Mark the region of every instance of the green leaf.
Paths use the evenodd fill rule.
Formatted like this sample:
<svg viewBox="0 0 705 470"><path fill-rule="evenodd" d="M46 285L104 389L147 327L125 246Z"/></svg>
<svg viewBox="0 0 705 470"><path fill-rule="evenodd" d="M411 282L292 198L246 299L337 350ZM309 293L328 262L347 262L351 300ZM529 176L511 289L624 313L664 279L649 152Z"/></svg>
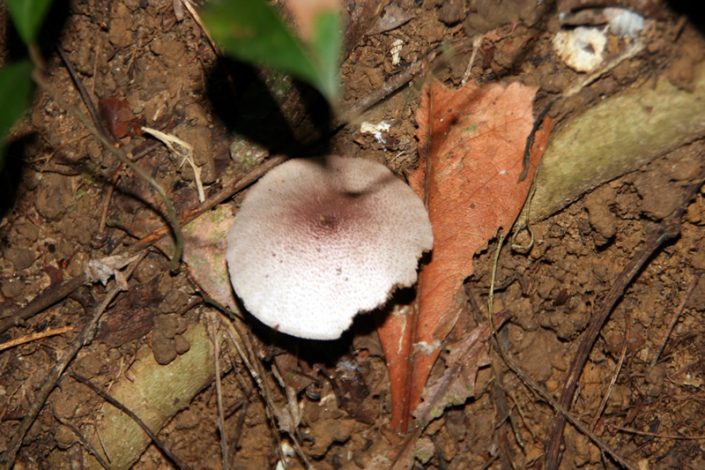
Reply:
<svg viewBox="0 0 705 470"><path fill-rule="evenodd" d="M0 167L2 166L3 160L3 152L5 140L11 128L14 124L23 114L30 100L32 88L31 74L32 70L32 65L26 60L5 66L0 69Z"/></svg>
<svg viewBox="0 0 705 470"><path fill-rule="evenodd" d="M339 95L339 67L341 56L343 38L340 14L335 11L327 11L317 15L314 21L314 31L310 47L318 65L320 88L324 95L330 99Z"/></svg>
<svg viewBox="0 0 705 470"><path fill-rule="evenodd" d="M51 5L52 0L6 0L7 7L14 24L22 40L27 44L35 42L41 24Z"/></svg>
<svg viewBox="0 0 705 470"><path fill-rule="evenodd" d="M290 30L273 7L265 0L215 0L208 3L201 11L202 18L215 41L221 45L226 53L237 59L292 75L316 87L328 100L335 100L338 92L338 64L341 44L340 19L337 13L325 13L315 20L314 37L310 46L303 44Z"/></svg>
<svg viewBox="0 0 705 470"><path fill-rule="evenodd" d="M298 39L291 33L273 7L262 0L249 0L227 1L211 1L201 12L202 17L213 37L224 48L225 52L238 59L284 71L312 83L316 83L316 69Z"/></svg>

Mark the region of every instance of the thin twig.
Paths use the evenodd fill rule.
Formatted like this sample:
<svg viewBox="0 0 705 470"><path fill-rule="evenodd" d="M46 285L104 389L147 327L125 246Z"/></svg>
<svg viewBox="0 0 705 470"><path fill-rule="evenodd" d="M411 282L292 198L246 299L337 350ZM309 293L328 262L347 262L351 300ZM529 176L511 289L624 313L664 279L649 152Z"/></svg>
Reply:
<svg viewBox="0 0 705 470"><path fill-rule="evenodd" d="M102 135L79 109L64 100L61 93L56 89L35 69L32 75L35 82L55 101L65 109L82 124L101 142L103 146L121 162L127 166L150 185L161 197L165 205L167 210L164 216L167 220L175 239L175 251L171 259L170 270L174 273L178 268L183 250L183 236L177 218L176 211L172 202L160 184L155 180L144 170L129 158L124 151L114 146L109 139Z"/></svg>
<svg viewBox="0 0 705 470"><path fill-rule="evenodd" d="M79 442L84 449L93 456L104 469L108 470L112 469L109 464L98 451L94 448L77 427L67 420L64 419L57 416L55 417L58 421L72 431L79 441Z"/></svg>
<svg viewBox="0 0 705 470"><path fill-rule="evenodd" d="M388 80L378 89L353 104L347 112L341 113L334 123L333 128L337 130L358 119L362 114L400 89L409 82L426 68L427 64L433 62L438 55L438 48L430 51L423 60L419 60L411 64L404 70L395 75Z"/></svg>
<svg viewBox="0 0 705 470"><path fill-rule="evenodd" d="M514 466L512 463L512 455L507 434L506 423L510 423L510 427L513 428L511 424L512 420L508 410L505 391L500 381L502 378L501 371L493 366L493 371L495 378L492 388L492 394L495 405L496 420L495 429L497 436L497 451L499 455L501 470L513 470ZM519 434L515 432L515 436L519 438ZM517 441L523 444L521 440Z"/></svg>
<svg viewBox="0 0 705 470"><path fill-rule="evenodd" d="M651 363L651 367L655 366L664 350L671 334L693 291L700 276L694 276L691 280L687 289L678 307L672 317L661 344L654 357Z"/></svg>
<svg viewBox="0 0 705 470"><path fill-rule="evenodd" d="M19 345L27 343L48 337L65 333L74 330L74 327L70 326L63 326L65 327L53 328L47 328L46 330L17 338L8 341L0 344L0 351L18 346Z"/></svg>
<svg viewBox="0 0 705 470"><path fill-rule="evenodd" d="M0 334L2 334L12 327L16 326L54 304L62 300L72 292L85 283L87 279L85 272L57 285L53 285L48 287L38 295L28 304L11 313L0 322Z"/></svg>
<svg viewBox="0 0 705 470"><path fill-rule="evenodd" d="M537 383L516 364L502 345L497 335L497 331L493 325L493 306L494 288L500 251L505 239L504 235L500 235L495 253L490 284L490 290L488 298L488 317L493 329L493 333L491 337L492 344L509 369L534 393L550 405L557 413L574 426L604 452L609 455L617 462L629 470L637 470L627 460L622 457L610 446L595 434L583 423L571 414L568 409L556 400L542 387Z"/></svg>
<svg viewBox="0 0 705 470"><path fill-rule="evenodd" d="M105 125L104 121L100 118L92 99L77 73L73 65L63 51L61 47L57 46L56 49L64 64L81 98L89 113L95 127L101 134L105 138L110 141L113 145L116 143L114 138Z"/></svg>
<svg viewBox="0 0 705 470"><path fill-rule="evenodd" d="M208 329L208 333L214 348L214 363L217 405L218 413L218 425L220 436L220 443L223 469L230 469L229 458L229 449L226 429L225 424L225 415L223 407L220 362L220 335L217 328L217 315L211 311L207 311L206 318Z"/></svg>
<svg viewBox="0 0 705 470"><path fill-rule="evenodd" d="M235 455L239 446L240 438L242 435L242 431L245 423L245 419L247 415L247 407L249 402L246 400L242 400L242 409L236 421L234 428L230 451L230 455Z"/></svg>
<svg viewBox="0 0 705 470"><path fill-rule="evenodd" d="M617 431L632 434L649 437L662 439L677 440L705 440L705 435L691 436L686 436L675 434L662 434L638 430L633 428L619 426L613 425L608 425L609 429L613 431Z"/></svg>
<svg viewBox="0 0 705 470"><path fill-rule="evenodd" d="M198 284L189 272L188 277L195 289L197 294L201 297L201 302L214 308L226 316L233 321L239 320L245 323L245 319L240 312L233 311L227 306L222 304L207 294Z"/></svg>
<svg viewBox="0 0 705 470"><path fill-rule="evenodd" d="M37 393L8 446L6 451L0 457L0 469L11 468L27 432L34 422L60 377L75 357L81 348L92 341L99 321L108 306L122 289L116 281L113 286L104 297L102 302L96 307L95 311L78 335L69 346L62 357L58 359L50 371L46 374L46 378ZM145 254L144 252L140 257L129 265L125 272L125 278L128 279Z"/></svg>
<svg viewBox="0 0 705 470"><path fill-rule="evenodd" d="M611 380L600 404L593 418L590 429L594 431L599 420L606 406L612 390L618 378L625 359L629 344L628 338L625 338L623 347L616 367Z"/></svg>
<svg viewBox="0 0 705 470"><path fill-rule="evenodd" d="M660 226L646 241L639 252L625 267L622 272L614 282L612 287L591 321L580 343L575 357L569 370L559 402L562 408L569 410L579 379L593 346L604 324L624 292L652 257L665 243L678 235L679 231L679 225L677 220L675 224L665 224ZM561 412L554 419L552 429L545 453L545 469L554 470L558 468L560 457L560 450L566 418Z"/></svg>
<svg viewBox="0 0 705 470"><path fill-rule="evenodd" d="M99 221L98 234L99 238L104 236L107 220L108 212L110 207L110 203L114 189L114 184L107 185L107 191L103 198L103 202L101 206L101 213Z"/></svg>
<svg viewBox="0 0 705 470"><path fill-rule="evenodd" d="M89 380L81 375L72 371L67 374L77 381L87 386L104 400L130 417L149 437L158 449L162 452L165 457L179 469L187 468L165 445L133 411Z"/></svg>

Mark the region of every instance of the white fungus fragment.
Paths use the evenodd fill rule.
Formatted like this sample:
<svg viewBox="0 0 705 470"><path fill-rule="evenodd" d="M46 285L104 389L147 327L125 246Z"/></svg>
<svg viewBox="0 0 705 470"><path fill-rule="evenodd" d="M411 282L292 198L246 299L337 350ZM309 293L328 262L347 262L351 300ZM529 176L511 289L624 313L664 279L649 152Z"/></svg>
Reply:
<svg viewBox="0 0 705 470"><path fill-rule="evenodd" d="M623 8L610 7L604 9L603 12L608 21L608 25L611 32L619 36L636 37L640 31L645 27L645 21L642 15Z"/></svg>
<svg viewBox="0 0 705 470"><path fill-rule="evenodd" d="M400 62L400 54L403 47L403 40L399 39L395 39L392 44L390 52L392 59L392 65L398 65Z"/></svg>
<svg viewBox="0 0 705 470"><path fill-rule="evenodd" d="M570 67L579 72L591 72L596 70L603 62L603 55L607 40L605 32L597 28L579 27L569 31L560 31L554 36L553 43L554 50L563 61Z"/></svg>
<svg viewBox="0 0 705 470"><path fill-rule="evenodd" d="M364 134L372 134L375 140L381 144L386 144L386 140L383 135L389 131L391 127L389 123L385 121L381 121L377 123L371 123L367 121L363 121L360 126L360 132Z"/></svg>

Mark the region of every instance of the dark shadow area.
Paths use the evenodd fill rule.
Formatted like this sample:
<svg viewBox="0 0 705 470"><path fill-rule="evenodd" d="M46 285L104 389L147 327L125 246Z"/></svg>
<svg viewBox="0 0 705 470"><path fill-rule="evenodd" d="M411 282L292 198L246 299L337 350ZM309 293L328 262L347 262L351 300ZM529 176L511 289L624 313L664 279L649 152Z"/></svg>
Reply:
<svg viewBox="0 0 705 470"><path fill-rule="evenodd" d="M373 333L377 328L391 313L393 306L409 304L415 300L415 288L409 288L397 289L388 301L383 306L370 312L360 313L356 316L350 328L337 340L314 340L302 339L278 332L264 324L248 312L239 297L235 296L239 308L245 317L252 331L263 343L283 349L309 364L322 364L333 368L342 357L352 352L353 337L363 336Z"/></svg>
<svg viewBox="0 0 705 470"><path fill-rule="evenodd" d="M31 134L9 141L4 148L4 165L0 170L0 218L4 217L11 211L15 204L17 198L25 167L24 163L26 158L28 149L36 138L36 134Z"/></svg>
<svg viewBox="0 0 705 470"><path fill-rule="evenodd" d="M37 138L36 134L28 134L15 139L9 139L4 149L4 166L0 168L0 217L4 217L12 208L16 201L20 184L25 168L25 164L29 147ZM45 20L40 28L39 44L44 58L48 58L53 53L69 14L69 0L55 0L46 16ZM5 12L0 19L6 21L5 36L0 39L0 43L4 49L6 62L11 63L28 58L28 52L14 27L5 6Z"/></svg>
<svg viewBox="0 0 705 470"><path fill-rule="evenodd" d="M276 77L244 63L222 57L208 73L206 93L212 106L214 115L231 131L248 139L274 153L303 156L327 153L327 139L331 131L331 111L326 101L317 91L303 83L294 81L293 85L282 84L274 78L269 83L262 78L266 76ZM284 96L278 100L271 87L282 85L279 94Z"/></svg>
<svg viewBox="0 0 705 470"><path fill-rule="evenodd" d="M58 43L66 22L70 13L70 7L69 0L54 0L39 30L39 38L38 42L43 56L45 60L53 54L55 48ZM26 48L12 24L12 22L7 11L5 11L2 19L6 21L8 25L5 36L0 42L7 53L6 57L8 63L27 58L28 56Z"/></svg>
<svg viewBox="0 0 705 470"><path fill-rule="evenodd" d="M60 42L60 38L64 29L65 24L68 18L71 13L71 9L69 0L53 0L52 5L44 20L40 29L39 43L43 57L46 62L52 55L56 54L55 49Z"/></svg>
<svg viewBox="0 0 705 470"><path fill-rule="evenodd" d="M705 9L702 8L702 3L684 0L667 0L666 3L673 11L679 15L683 15L687 17L690 23L698 29L700 33L705 34Z"/></svg>

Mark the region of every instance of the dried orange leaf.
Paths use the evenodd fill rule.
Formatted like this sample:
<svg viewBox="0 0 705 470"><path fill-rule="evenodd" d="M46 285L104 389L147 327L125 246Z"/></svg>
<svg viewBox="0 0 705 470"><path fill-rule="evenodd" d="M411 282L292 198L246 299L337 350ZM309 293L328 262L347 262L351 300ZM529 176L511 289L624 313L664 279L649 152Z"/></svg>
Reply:
<svg viewBox="0 0 705 470"><path fill-rule="evenodd" d="M407 372L390 371L390 377L410 374L404 404L393 404L393 408L403 406L405 416L418 405L431 368L438 356L443 339L448 335L465 303L461 288L463 280L473 273L472 258L501 229L507 229L513 224L524 203L539 159L543 151L550 127L548 121L537 136L531 153L528 177L520 182L525 144L534 122L532 109L536 88L516 83L506 86L499 84L481 86L471 83L457 91L435 81L425 88L417 115L419 144L425 158L410 179L411 186L426 200L434 233L434 248L431 261L421 272L418 287L418 312L410 328L414 333L414 355L409 368L408 357L386 357L390 368L407 367ZM380 329L380 336L387 353L403 334L390 324ZM399 424L393 420L391 424L396 428Z"/></svg>

